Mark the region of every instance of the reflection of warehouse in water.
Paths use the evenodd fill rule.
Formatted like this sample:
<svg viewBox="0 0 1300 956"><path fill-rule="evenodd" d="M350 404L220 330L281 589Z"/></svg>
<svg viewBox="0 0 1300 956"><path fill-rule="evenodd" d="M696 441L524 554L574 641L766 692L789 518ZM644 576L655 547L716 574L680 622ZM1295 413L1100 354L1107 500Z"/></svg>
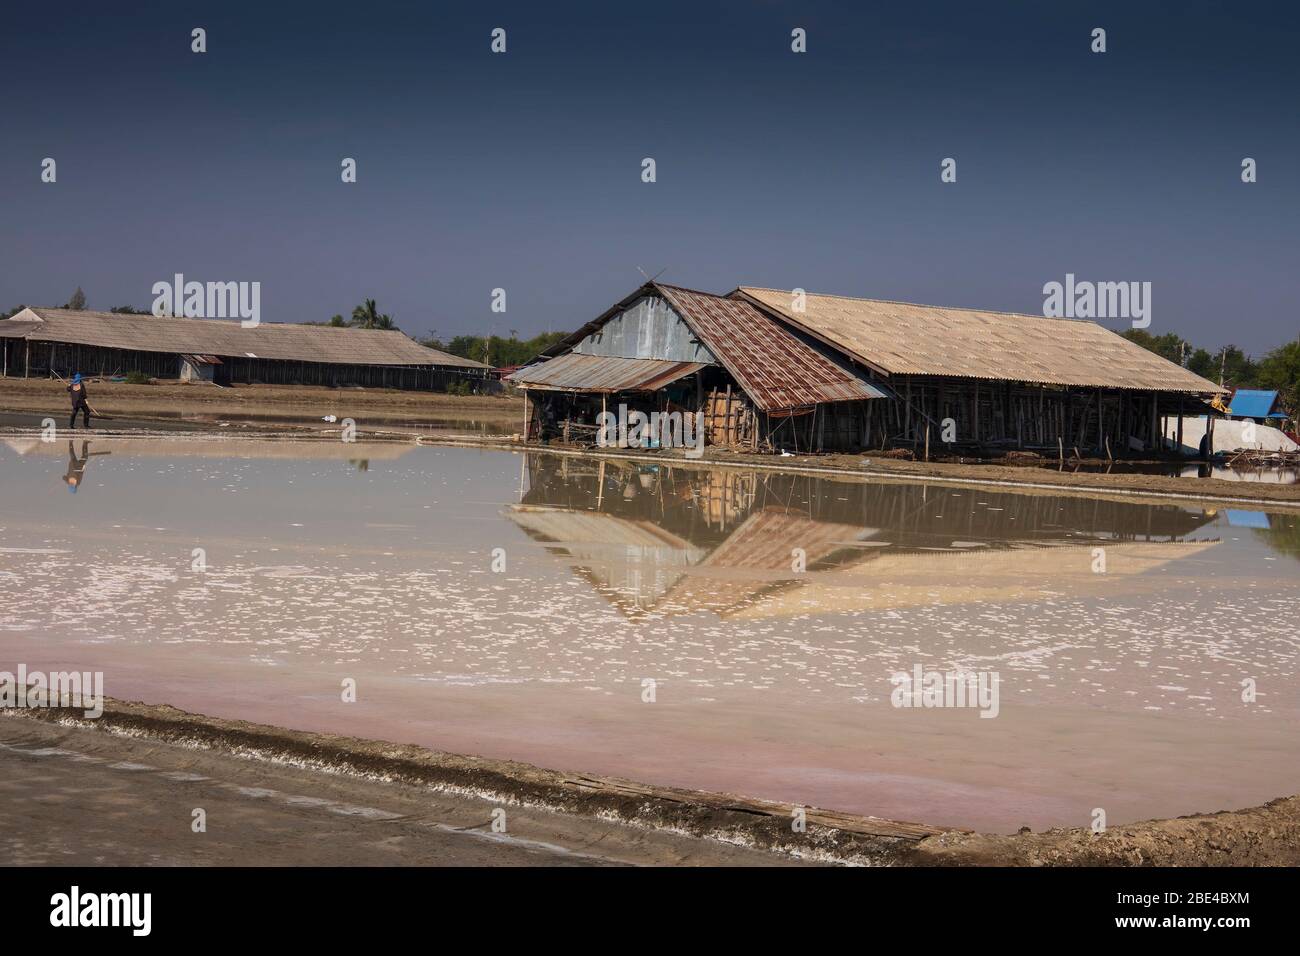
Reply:
<svg viewBox="0 0 1300 956"><path fill-rule="evenodd" d="M1093 548L1106 545L1106 585L1216 546L1213 540L1187 540L1192 533L1215 519L1212 511L1107 499L997 492L958 487L840 481L790 474L526 456L526 484L509 517L536 541L564 560L626 614L711 612L740 616L784 616L819 611L843 612L988 600L1030 600L1050 594L1096 587L1102 578L1093 571ZM794 573L794 549L801 549L807 573Z"/></svg>

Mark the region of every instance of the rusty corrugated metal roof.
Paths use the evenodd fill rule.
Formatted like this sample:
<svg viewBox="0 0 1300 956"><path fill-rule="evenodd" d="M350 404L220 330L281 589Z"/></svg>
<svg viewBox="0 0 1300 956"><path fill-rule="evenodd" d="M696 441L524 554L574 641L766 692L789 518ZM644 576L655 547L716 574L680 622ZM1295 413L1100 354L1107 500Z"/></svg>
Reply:
<svg viewBox="0 0 1300 956"><path fill-rule="evenodd" d="M528 366L508 376L509 380L525 388L588 392L654 391L705 367L704 363L676 362L660 360L597 356L570 352L540 363Z"/></svg>
<svg viewBox="0 0 1300 956"><path fill-rule="evenodd" d="M832 402L884 398L886 393L853 375L803 342L777 321L742 299L723 297L656 283L652 286L671 304L733 377L758 408L768 412L783 411Z"/></svg>
<svg viewBox="0 0 1300 956"><path fill-rule="evenodd" d="M795 312L793 292L740 286L732 297L759 305L796 327L886 374L927 375L1097 388L1114 388L1213 394L1224 389L1091 321L952 308L807 293L802 311Z"/></svg>

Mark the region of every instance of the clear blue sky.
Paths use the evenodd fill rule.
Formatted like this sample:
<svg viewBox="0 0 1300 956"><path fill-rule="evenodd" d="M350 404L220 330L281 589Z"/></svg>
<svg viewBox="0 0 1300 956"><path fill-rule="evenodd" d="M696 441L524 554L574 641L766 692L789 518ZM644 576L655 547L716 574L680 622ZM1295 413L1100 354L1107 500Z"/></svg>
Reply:
<svg viewBox="0 0 1300 956"><path fill-rule="evenodd" d="M0 305L63 303L80 284L93 308L151 304L150 286L181 271L190 279L261 281L263 321L324 320L372 295L410 334L569 330L589 320L641 282L637 266L679 284L720 292L745 284L1039 313L1044 282L1065 278L1153 282L1153 332L1176 331L1209 348L1230 341L1256 353L1300 333L1297 213L1300 208L1300 31L1292 4L1107 2L872 4L727 0L686 3L222 3L6 4L0 18L4 81L0 94ZM190 53L190 28L208 29L208 53ZM359 183L340 183L341 158L358 159ZM1240 183L1242 157L1259 161L1259 183ZM790 53L790 30L808 30L808 54ZM1108 53L1090 53L1090 30L1108 29ZM509 313L490 313L492 288L507 289ZM957 158L958 183L940 183L939 162ZM491 54L489 32L507 29L508 53ZM57 159L58 183L40 183L40 161ZM656 158L658 183L640 182L644 156Z"/></svg>

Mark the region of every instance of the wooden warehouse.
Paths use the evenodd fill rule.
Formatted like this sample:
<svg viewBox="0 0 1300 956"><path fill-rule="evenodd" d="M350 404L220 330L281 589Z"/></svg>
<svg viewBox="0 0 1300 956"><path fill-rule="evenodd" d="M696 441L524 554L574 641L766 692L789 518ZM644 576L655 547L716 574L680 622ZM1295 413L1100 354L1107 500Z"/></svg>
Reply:
<svg viewBox="0 0 1300 956"><path fill-rule="evenodd" d="M460 378L486 382L487 365L420 345L399 331L265 323L246 329L237 321L38 308L27 308L0 323L0 347L3 351L2 375L24 377L80 373L106 377L135 371L157 378L208 381L220 384L242 383L340 385L442 390Z"/></svg>
<svg viewBox="0 0 1300 956"><path fill-rule="evenodd" d="M525 390L528 398L528 437L595 444L599 414L622 407L641 412L702 412L707 443L752 450L791 447L803 450L846 450L857 448L884 422L886 389L870 383L832 350L805 342L746 301L650 282L510 376L509 380Z"/></svg>
<svg viewBox="0 0 1300 956"><path fill-rule="evenodd" d="M871 380L888 384L895 396L886 444L922 449L928 444L954 450L1027 449L1056 455L1089 452L1105 457L1163 448L1163 419L1208 414L1207 401L1224 389L1093 322L813 294L797 297L790 291L740 287L731 296L750 303L799 333L834 349L853 362Z"/></svg>
<svg viewBox="0 0 1300 956"><path fill-rule="evenodd" d="M597 413L619 402L647 409L704 411L708 443L744 449L811 451L911 448L919 455L1028 449L1052 456L1092 454L1109 458L1163 449L1164 420L1212 414L1207 401L1224 389L1092 322L743 287L723 297L650 282L510 377L531 395L529 436L583 442L594 433Z"/></svg>

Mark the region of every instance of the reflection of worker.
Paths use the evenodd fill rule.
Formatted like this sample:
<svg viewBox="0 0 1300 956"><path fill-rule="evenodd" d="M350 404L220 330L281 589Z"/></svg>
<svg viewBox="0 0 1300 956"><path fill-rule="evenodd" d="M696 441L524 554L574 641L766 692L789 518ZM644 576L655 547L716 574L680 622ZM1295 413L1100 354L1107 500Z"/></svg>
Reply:
<svg viewBox="0 0 1300 956"><path fill-rule="evenodd" d="M84 428L90 429L90 413L87 401L86 385L82 380L80 373L76 373L67 387L72 403L72 408L69 423L69 429L75 429L75 420L79 409L82 413Z"/></svg>
<svg viewBox="0 0 1300 956"><path fill-rule="evenodd" d="M68 487L70 492L75 494L82 482L86 465L90 456L88 450L88 442L82 440L81 457L77 457L74 451L73 442L69 439L68 446L69 460L67 473L62 477Z"/></svg>

